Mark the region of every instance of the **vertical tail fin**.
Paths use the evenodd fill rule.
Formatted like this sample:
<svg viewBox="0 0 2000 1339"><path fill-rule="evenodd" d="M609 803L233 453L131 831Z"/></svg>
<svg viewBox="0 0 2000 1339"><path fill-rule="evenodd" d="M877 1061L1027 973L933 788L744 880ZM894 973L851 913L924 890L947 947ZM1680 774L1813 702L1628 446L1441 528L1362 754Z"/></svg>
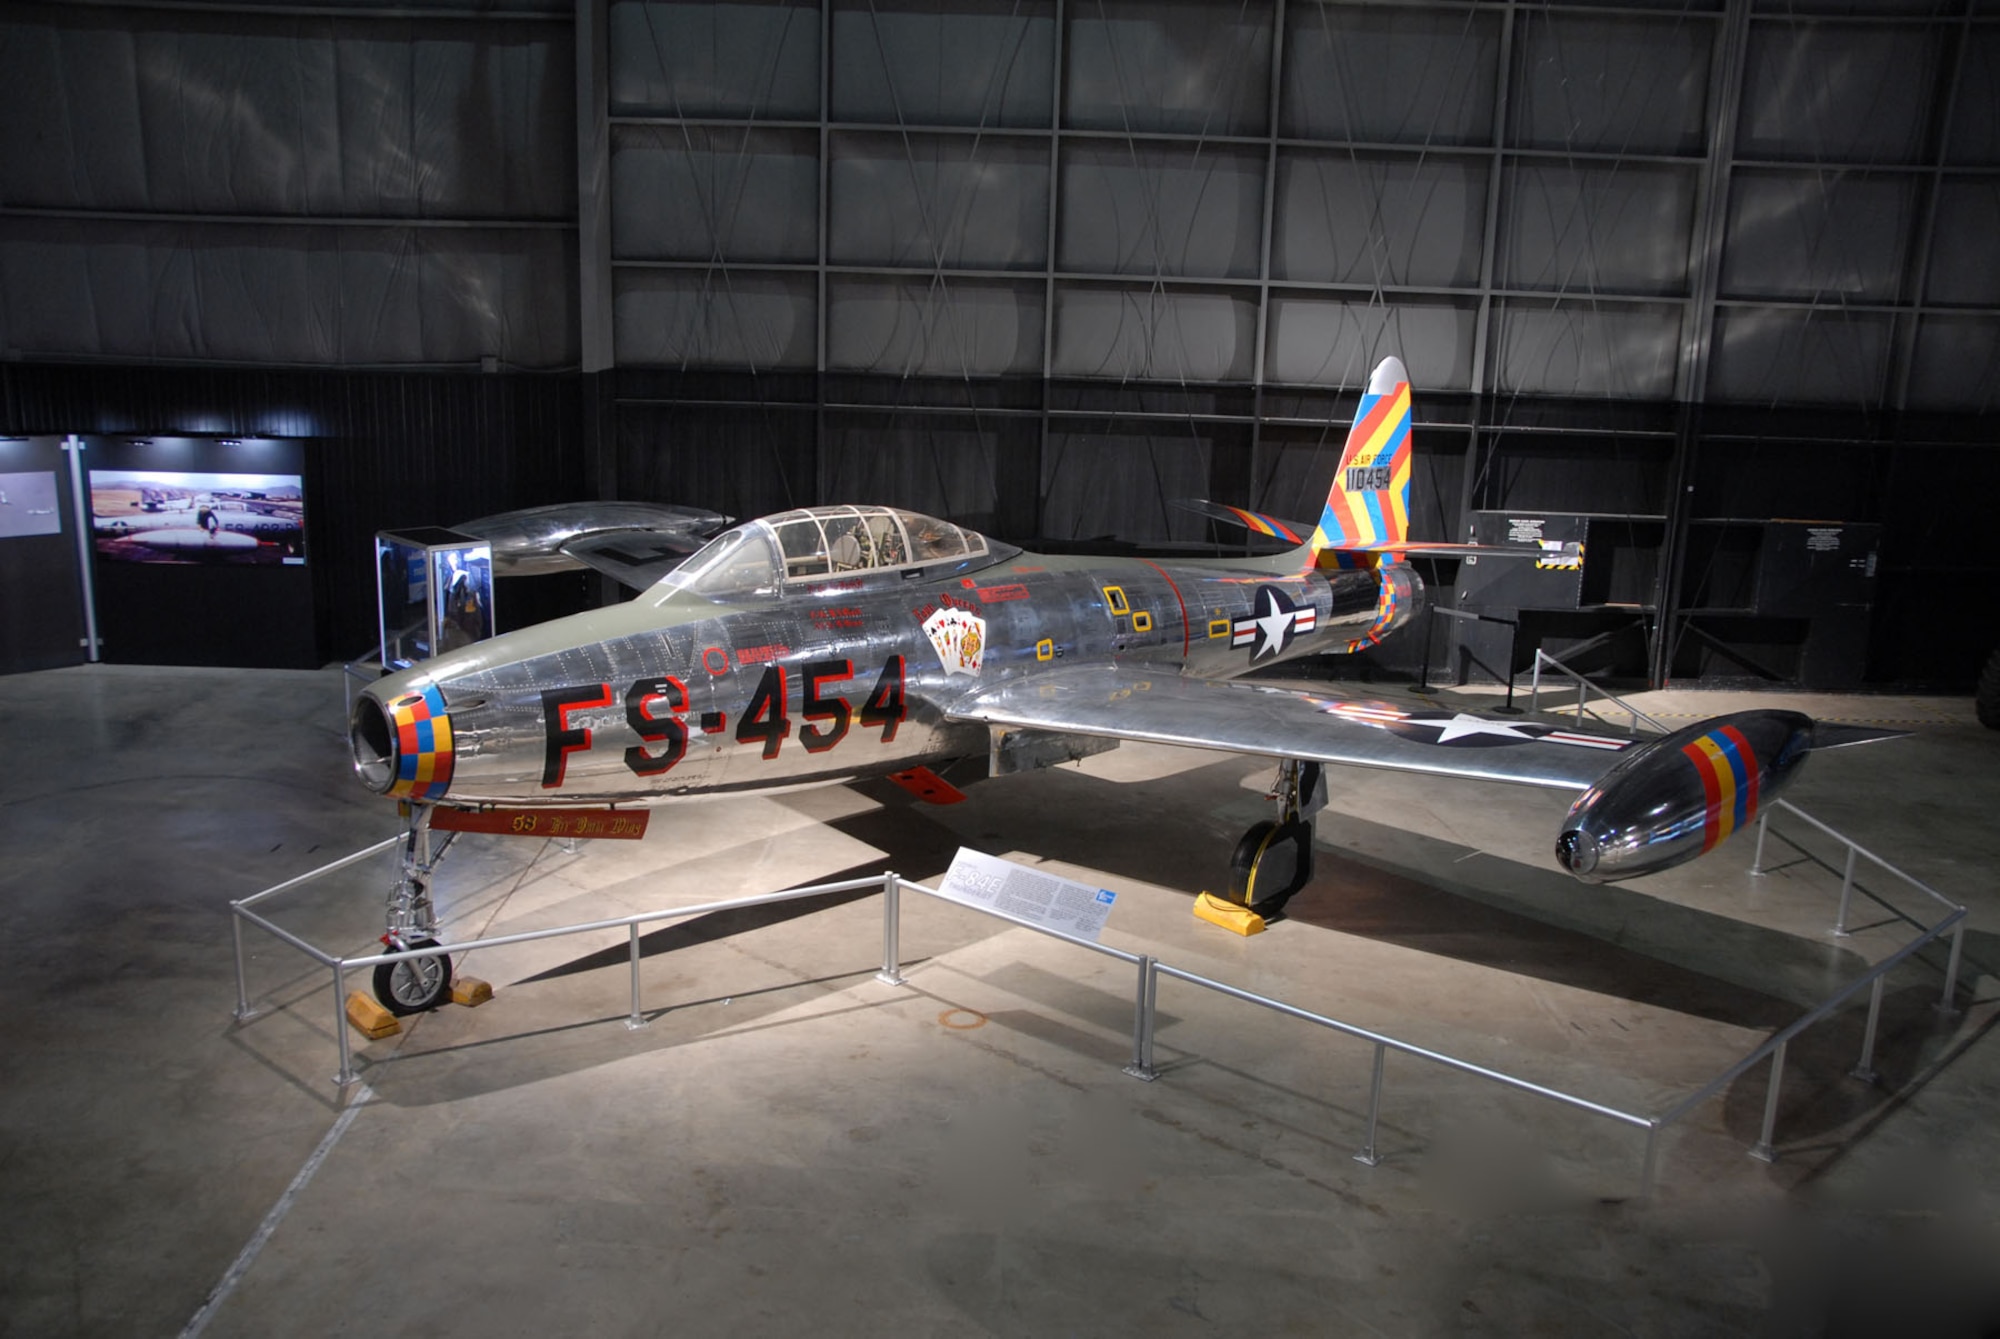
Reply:
<svg viewBox="0 0 2000 1339"><path fill-rule="evenodd" d="M1392 355L1376 366L1363 396L1310 547L1316 566L1372 566L1399 560L1394 548L1406 541L1408 529L1408 496L1412 462L1410 389L1404 364Z"/></svg>

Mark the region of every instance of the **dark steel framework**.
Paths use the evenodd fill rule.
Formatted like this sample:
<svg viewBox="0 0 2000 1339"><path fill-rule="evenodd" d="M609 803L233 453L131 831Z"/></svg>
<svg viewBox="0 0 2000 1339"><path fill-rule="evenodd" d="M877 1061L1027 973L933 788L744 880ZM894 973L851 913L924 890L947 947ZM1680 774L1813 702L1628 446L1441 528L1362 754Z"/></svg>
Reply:
<svg viewBox="0 0 2000 1339"><path fill-rule="evenodd" d="M1418 387L1417 534L1459 540L1480 507L1585 511L1629 520L1648 576L1641 601L1664 628L1704 576L1689 528L1769 516L1881 522L1886 538L1870 678L1904 683L1968 681L1996 619L1993 556L1976 540L2000 475L1991 447L2000 340L2000 17L1985 0L1729 0L1719 5L1325 4L1303 0L769 0L757 4L523 0L499 10L131 2L18 8L0 231L8 246L9 432L264 430L274 417L349 442L325 468L358 490L354 521L373 526L590 494L696 501L738 514L859 497L950 515L1011 539L1179 547L1207 536L1168 500L1183 493L1308 514L1366 369L1388 351L1406 357ZM286 41L396 76L398 41L447 54L411 66L407 112L440 125L389 126L378 146L301 131L306 160L329 138L396 173L358 173L339 199L244 188L245 145L181 143L176 162L213 177L114 200L87 170L55 183L35 167L49 127L120 100L49 97L42 49L130 27L177 38L189 62ZM428 349L474 348L489 376L448 391L382 372L165 372L31 366L85 356L125 363L186 357L163 325L194 323L197 348L249 348L160 275L86 346L21 314L94 309L95 290L62 288L119 245L161 245L200 264L255 255L362 253L380 238L420 256L385 309L423 314ZM436 268L456 254L529 256L514 307L468 316ZM275 338L269 361L308 356L348 369L397 363L405 335L354 320L323 346ZM575 147L575 217L483 152L554 163L565 135ZM451 136L509 89L532 91L530 121L475 144ZM292 377L315 378L311 414L263 397ZM572 229L577 241L568 289L547 250ZM433 408L506 400L505 420ZM415 96L435 72L462 106ZM479 507L433 506L450 489L478 491ZM1651 673L1670 663L1672 634L1653 638ZM251 80L247 101L289 96Z"/></svg>

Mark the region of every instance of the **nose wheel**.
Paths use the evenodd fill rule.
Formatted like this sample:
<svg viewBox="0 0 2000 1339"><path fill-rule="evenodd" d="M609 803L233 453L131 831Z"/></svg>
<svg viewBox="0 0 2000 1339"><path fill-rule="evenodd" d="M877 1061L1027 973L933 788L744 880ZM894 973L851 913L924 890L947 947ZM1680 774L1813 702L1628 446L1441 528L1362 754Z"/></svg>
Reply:
<svg viewBox="0 0 2000 1339"><path fill-rule="evenodd" d="M377 998L393 1015L406 1016L431 1010L444 1003L451 993L452 967L449 955L438 954L379 964L374 969L373 988ZM411 950L437 947L436 940L424 938L399 946Z"/></svg>
<svg viewBox="0 0 2000 1339"><path fill-rule="evenodd" d="M430 834L431 805L410 802L405 807L407 829L401 855L401 870L387 898L383 943L393 952L437 947L438 922L429 887L431 873L455 834L447 834L445 842L434 849ZM393 1014L406 1016L431 1010L448 1001L452 980L451 957L443 953L378 964L373 975L373 992L380 1003Z"/></svg>
<svg viewBox="0 0 2000 1339"><path fill-rule="evenodd" d="M1280 764L1277 782L1269 797L1279 804L1280 817L1253 824L1240 839L1230 860L1229 899L1269 919L1311 879L1313 854L1312 814L1325 805L1322 765L1288 760Z"/></svg>

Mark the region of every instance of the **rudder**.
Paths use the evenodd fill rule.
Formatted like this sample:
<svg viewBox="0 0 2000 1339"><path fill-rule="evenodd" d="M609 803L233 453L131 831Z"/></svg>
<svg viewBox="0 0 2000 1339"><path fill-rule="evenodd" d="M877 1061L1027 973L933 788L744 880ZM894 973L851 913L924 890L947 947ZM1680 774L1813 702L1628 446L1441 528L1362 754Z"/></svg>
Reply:
<svg viewBox="0 0 2000 1339"><path fill-rule="evenodd" d="M1372 566L1400 560L1395 548L1406 541L1408 532L1408 497L1412 463L1410 387L1406 370L1399 358L1390 356L1374 369L1358 410L1310 546L1317 566Z"/></svg>

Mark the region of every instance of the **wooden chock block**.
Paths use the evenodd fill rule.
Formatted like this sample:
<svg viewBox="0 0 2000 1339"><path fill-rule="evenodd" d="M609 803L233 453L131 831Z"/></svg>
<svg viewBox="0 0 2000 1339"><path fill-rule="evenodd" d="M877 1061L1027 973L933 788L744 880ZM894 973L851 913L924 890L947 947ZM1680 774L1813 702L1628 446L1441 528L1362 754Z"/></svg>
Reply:
<svg viewBox="0 0 2000 1339"><path fill-rule="evenodd" d="M481 979L460 975L453 979L451 994L452 1002L461 1006L476 1007L491 1000L494 992L489 983Z"/></svg>
<svg viewBox="0 0 2000 1339"><path fill-rule="evenodd" d="M395 1035L401 1031L400 1021L376 1000L363 992L355 991L346 996L345 1011L349 1023L367 1039L374 1040Z"/></svg>
<svg viewBox="0 0 2000 1339"><path fill-rule="evenodd" d="M1204 891L1195 900L1193 911L1196 917L1245 937L1263 932L1267 925L1262 917L1247 907L1220 899Z"/></svg>

